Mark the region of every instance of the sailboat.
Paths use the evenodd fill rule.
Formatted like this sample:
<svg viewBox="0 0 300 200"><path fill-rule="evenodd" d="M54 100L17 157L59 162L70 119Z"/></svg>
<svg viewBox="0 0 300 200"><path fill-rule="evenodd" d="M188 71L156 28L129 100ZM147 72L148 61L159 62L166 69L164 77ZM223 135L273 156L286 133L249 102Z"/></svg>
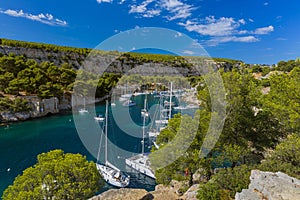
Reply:
<svg viewBox="0 0 300 200"><path fill-rule="evenodd" d="M169 102L165 103L167 102L164 102L164 106L168 106L169 109L165 110L164 108L164 111L168 111L169 114L167 118L166 116L166 119L163 119L155 120L155 123L158 125L166 125L168 124L168 120L171 119L172 105L173 101L172 103L172 83L171 81L170 88L170 95Z"/></svg>
<svg viewBox="0 0 300 200"><path fill-rule="evenodd" d="M107 183L116 187L122 188L128 186L130 182L130 176L127 175L120 171L118 168L108 161L107 146L107 141L108 139L107 135L108 123L108 100L106 100L106 105L105 124L105 163L103 164L99 164L98 162L100 154L100 150L101 142L100 143L99 148L96 165L97 169Z"/></svg>
<svg viewBox="0 0 300 200"><path fill-rule="evenodd" d="M79 111L79 113L88 113L88 109L87 111L86 106L85 97L84 99L84 108L81 108Z"/></svg>
<svg viewBox="0 0 300 200"><path fill-rule="evenodd" d="M160 106L158 107L159 111L159 119L155 120L155 126L157 128L152 128L154 127L154 123L152 124L151 125L150 131L148 132L149 138L151 138L153 143L157 149L158 147L158 145L156 145L155 141L157 137L163 129L167 126L169 118L170 119L171 119L172 105L172 81L171 83L170 94L170 98L167 106L164 101L164 104L161 103L163 100L163 96L161 96L159 101L160 103ZM164 105L164 108L162 108L162 105ZM168 113L168 116L166 116L166 113ZM157 110L156 113L158 112ZM167 107L169 108L166 108Z"/></svg>
<svg viewBox="0 0 300 200"><path fill-rule="evenodd" d="M149 114L146 107L147 107L147 103L146 105L147 99L147 95L145 95L145 100L144 107L141 111L141 116L144 117L148 117L149 115Z"/></svg>
<svg viewBox="0 0 300 200"><path fill-rule="evenodd" d="M124 94L123 93L119 99L119 101L126 101L130 99L132 95L131 93L127 93L127 84L126 82Z"/></svg>
<svg viewBox="0 0 300 200"><path fill-rule="evenodd" d="M113 102L111 102L111 106L114 107L116 106L115 99L115 94L113 97Z"/></svg>
<svg viewBox="0 0 300 200"><path fill-rule="evenodd" d="M143 120L142 137L142 153L132 157L125 159L126 165L127 165L139 172L150 177L151 178L156 179L154 171L151 169L150 165L151 165L149 160L148 155L145 154L145 126L146 118L147 117L143 116ZM145 107L147 99L145 97L144 106Z"/></svg>

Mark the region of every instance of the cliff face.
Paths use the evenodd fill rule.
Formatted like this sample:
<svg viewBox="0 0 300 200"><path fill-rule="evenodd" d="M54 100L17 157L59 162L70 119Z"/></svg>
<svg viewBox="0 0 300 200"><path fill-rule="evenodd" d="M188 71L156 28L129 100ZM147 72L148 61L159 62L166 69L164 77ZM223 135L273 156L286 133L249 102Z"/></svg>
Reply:
<svg viewBox="0 0 300 200"><path fill-rule="evenodd" d="M54 114L59 112L58 103L58 98L54 97L53 98L40 100L38 97L34 96L27 96L26 99L30 102L32 107L35 108L31 111L23 112L9 112L3 111L5 112L0 111L0 122L11 122L22 121L26 120L30 118L34 118L46 116L48 114Z"/></svg>
<svg viewBox="0 0 300 200"><path fill-rule="evenodd" d="M250 178L251 182L248 189L244 189L241 193L237 193L235 196L235 200L300 200L300 180L297 179L280 172L275 173L267 172L263 172L256 170L252 170Z"/></svg>
<svg viewBox="0 0 300 200"><path fill-rule="evenodd" d="M18 56L23 55L27 57L29 59L33 59L37 61L38 63L46 61L52 62L56 65L58 66L65 62L71 64L73 67L78 69L81 64L81 63L85 58L85 56L74 52L70 52L56 51L58 52L51 51L47 51L43 49L35 48L26 48L22 47L8 46L0 45L0 52L4 55L8 55L12 53Z"/></svg>
<svg viewBox="0 0 300 200"><path fill-rule="evenodd" d="M91 56L87 59L87 55L81 54L76 52L58 51L50 51L45 49L39 48L27 48L15 46L10 46L0 45L0 53L4 55L8 55L12 53L18 56L23 55L27 58L36 60L39 63L47 61L52 62L57 66L59 66L64 63L70 64L73 68L78 69L83 66L85 68L94 68L92 69L87 69L91 71L95 70L96 73L104 73L100 70L104 67L109 66L105 71L111 73L125 74L130 71L132 74L149 75L163 75L161 76L170 75L176 75L176 76L180 75L184 76L191 75L200 75L199 71L192 67L187 67L178 63L160 63L148 60L148 61L139 60L137 59L124 56L123 57L121 53L111 52L102 53ZM207 64L212 62L211 60L207 60Z"/></svg>

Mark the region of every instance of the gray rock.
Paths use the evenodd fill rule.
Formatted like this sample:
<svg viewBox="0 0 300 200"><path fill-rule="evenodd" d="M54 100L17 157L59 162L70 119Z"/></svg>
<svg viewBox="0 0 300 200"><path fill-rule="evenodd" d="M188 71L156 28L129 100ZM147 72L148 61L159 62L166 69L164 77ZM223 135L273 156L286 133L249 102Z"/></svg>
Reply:
<svg viewBox="0 0 300 200"><path fill-rule="evenodd" d="M14 113L10 112L2 112L1 115L2 120L8 122L14 122L18 121L18 119L15 115Z"/></svg>
<svg viewBox="0 0 300 200"><path fill-rule="evenodd" d="M147 200L147 197L148 193L146 190L142 189L136 189L122 188L120 189L112 189L105 192L97 196L91 198L88 200L139 200L144 199L142 200Z"/></svg>
<svg viewBox="0 0 300 200"><path fill-rule="evenodd" d="M249 185L249 189L245 189L240 193L235 194L235 200L266 200L264 199L273 200L300 200L300 180L289 176L281 172L274 173L270 172L262 172L258 170L252 170L250 178L251 182Z"/></svg>
<svg viewBox="0 0 300 200"><path fill-rule="evenodd" d="M18 120L23 120L21 121L29 119L31 115L30 114L29 112L22 112L18 113L15 113L16 118L18 118Z"/></svg>

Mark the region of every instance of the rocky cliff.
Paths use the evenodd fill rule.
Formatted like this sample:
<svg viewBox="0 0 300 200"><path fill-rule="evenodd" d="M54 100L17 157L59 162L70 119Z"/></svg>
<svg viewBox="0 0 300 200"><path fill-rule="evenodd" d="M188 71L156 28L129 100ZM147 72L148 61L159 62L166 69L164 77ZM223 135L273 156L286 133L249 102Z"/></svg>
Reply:
<svg viewBox="0 0 300 200"><path fill-rule="evenodd" d="M105 67L105 71L111 73L125 74L130 71L135 74L146 75L180 75L184 76L191 75L198 75L201 73L205 73L206 67L201 67L201 72L190 65L196 61L192 60L186 60L180 57L167 60L161 58L157 60L149 58L145 59L136 55L134 56L127 53L122 54L117 52L90 51L93 53L88 54L89 50L83 54L73 51L61 51L45 49L41 48L27 47L0 45L0 54L7 55L11 53L18 56L22 55L29 59L34 59L39 63L47 61L52 62L57 66L59 66L64 63L67 63L75 69L79 69L80 67L87 68L94 68L88 71L94 71L98 73L103 73L102 69ZM212 64L216 65L218 64L214 61L207 58L199 64L206 66Z"/></svg>
<svg viewBox="0 0 300 200"><path fill-rule="evenodd" d="M68 63L72 65L73 67L78 69L82 62L85 58L87 56L77 53L73 52L55 51L51 51L39 48L29 48L14 46L10 46L0 45L0 53L4 55L8 55L12 53L17 56L21 56L22 55L29 59L32 59L37 61L38 63L46 61L52 62L56 65L59 66L63 63Z"/></svg>
<svg viewBox="0 0 300 200"><path fill-rule="evenodd" d="M154 191L148 192L146 190L142 189L132 189L128 188L116 189L112 189L90 199L88 200L105 200L109 199L110 200L197 200L196 196L199 186L200 185L196 184L191 187L183 194L181 194L180 189L181 188L183 183L181 182L176 181L172 181L170 185L170 186L157 185Z"/></svg>
<svg viewBox="0 0 300 200"><path fill-rule="evenodd" d="M235 196L235 200L300 200L300 180L297 179L280 172L275 173L269 172L264 172L257 170L252 170L250 178L251 182L248 189L244 189L241 193L237 193Z"/></svg>

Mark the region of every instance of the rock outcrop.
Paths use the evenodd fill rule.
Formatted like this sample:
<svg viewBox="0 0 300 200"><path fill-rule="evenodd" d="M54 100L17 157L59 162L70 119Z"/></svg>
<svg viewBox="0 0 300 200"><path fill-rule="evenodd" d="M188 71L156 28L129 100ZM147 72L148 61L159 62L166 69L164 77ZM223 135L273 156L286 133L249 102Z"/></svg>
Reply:
<svg viewBox="0 0 300 200"><path fill-rule="evenodd" d="M54 114L59 113L59 110L58 105L59 101L58 98L54 97L47 99L40 100L38 97L34 96L27 96L22 98L29 100L27 101L30 102L30 103L33 109L30 111L19 112L7 111L0 111L0 122L12 122L23 121L32 118L36 118L45 116L49 114Z"/></svg>
<svg viewBox="0 0 300 200"><path fill-rule="evenodd" d="M105 199L114 200L196 200L197 191L200 185L196 184L191 187L183 194L179 190L187 183L175 181L173 180L170 184L169 186L159 185L156 186L154 191L148 192L146 190L142 189L132 189L128 188L116 189L112 189L105 192L97 196L93 197L88 200L107 200Z"/></svg>
<svg viewBox="0 0 300 200"><path fill-rule="evenodd" d="M281 172L274 173L270 172L264 172L257 170L252 170L250 178L251 182L249 185L249 189L244 189L241 193L237 193L235 196L236 200L300 200L300 180L289 176Z"/></svg>
<svg viewBox="0 0 300 200"><path fill-rule="evenodd" d="M142 189L136 189L122 188L120 189L112 189L105 192L97 196L91 198L88 200L119 200L123 199L134 200L139 200L144 199L142 200L147 200L146 198L148 194L148 193L146 190ZM149 200L151 199L150 197Z"/></svg>

